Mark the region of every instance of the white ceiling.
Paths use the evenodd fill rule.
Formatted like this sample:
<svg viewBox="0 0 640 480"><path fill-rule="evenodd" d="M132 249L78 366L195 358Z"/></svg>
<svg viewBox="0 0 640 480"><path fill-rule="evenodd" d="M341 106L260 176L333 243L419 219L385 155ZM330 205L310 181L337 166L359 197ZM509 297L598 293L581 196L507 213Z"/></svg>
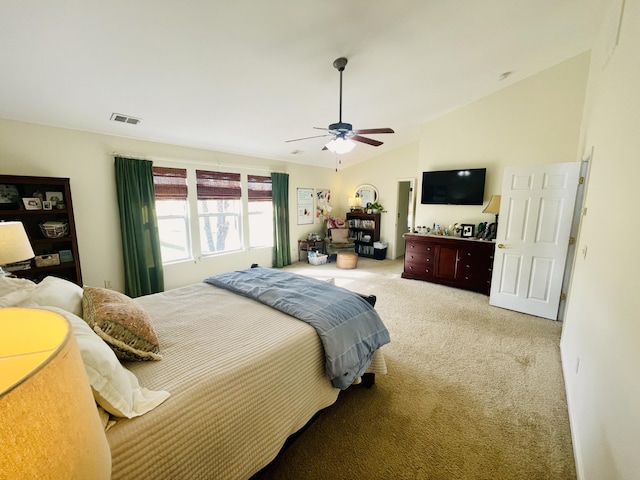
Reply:
<svg viewBox="0 0 640 480"><path fill-rule="evenodd" d="M324 127L338 121L339 75L331 63L342 55L349 59L343 78L343 121L352 123L355 129L392 127L397 133L371 136L386 143L379 148L361 144L341 159L345 165L354 164L417 139L421 124L589 49L604 8L602 0L182 0L0 0L0 117L82 130L330 167L334 166L337 158L322 149L327 137L285 144L286 140L322 134L311 127ZM113 112L142 118L138 126L109 121ZM514 72L507 80L498 81L500 74Z"/></svg>

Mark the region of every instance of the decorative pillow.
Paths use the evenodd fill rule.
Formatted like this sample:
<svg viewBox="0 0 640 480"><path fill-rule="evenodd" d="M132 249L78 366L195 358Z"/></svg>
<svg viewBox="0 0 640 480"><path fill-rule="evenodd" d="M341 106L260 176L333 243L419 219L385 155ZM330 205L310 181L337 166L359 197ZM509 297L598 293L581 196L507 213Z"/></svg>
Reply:
<svg viewBox="0 0 640 480"><path fill-rule="evenodd" d="M57 307L61 309L72 313L77 316L82 317L82 303L83 289L74 283L58 277L48 276L36 285L30 296L17 306L27 308L33 308L41 306L48 306Z"/></svg>
<svg viewBox="0 0 640 480"><path fill-rule="evenodd" d="M331 229L338 228L344 228L345 226L345 219L334 217L328 217L327 220L327 228Z"/></svg>
<svg viewBox="0 0 640 480"><path fill-rule="evenodd" d="M348 243L348 234L349 230L347 229L332 229L331 232L332 243Z"/></svg>
<svg viewBox="0 0 640 480"><path fill-rule="evenodd" d="M37 284L29 280L20 278L13 278L2 276L0 279L0 308L16 307L22 302L28 299L35 289Z"/></svg>
<svg viewBox="0 0 640 480"><path fill-rule="evenodd" d="M61 315L69 321L80 350L81 355L96 403L114 416L130 418L142 415L159 405L170 396L169 392L163 391L153 391L140 386L136 376L120 363L115 354L105 342L101 340L81 318L67 311L54 307L39 307L42 309L52 311Z"/></svg>
<svg viewBox="0 0 640 480"><path fill-rule="evenodd" d="M125 361L135 361L160 360L158 340L148 315L140 305L124 294L107 289L85 286L82 299L83 315L85 321L113 350L118 358Z"/></svg>

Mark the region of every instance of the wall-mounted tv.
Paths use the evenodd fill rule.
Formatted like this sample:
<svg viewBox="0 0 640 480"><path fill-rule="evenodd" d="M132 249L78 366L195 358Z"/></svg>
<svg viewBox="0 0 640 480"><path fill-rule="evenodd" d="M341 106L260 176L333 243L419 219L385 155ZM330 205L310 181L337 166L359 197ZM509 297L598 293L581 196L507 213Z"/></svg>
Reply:
<svg viewBox="0 0 640 480"><path fill-rule="evenodd" d="M429 171L423 172L421 204L458 205L483 205L486 172L486 168L476 168L474 169L446 170L447 171Z"/></svg>

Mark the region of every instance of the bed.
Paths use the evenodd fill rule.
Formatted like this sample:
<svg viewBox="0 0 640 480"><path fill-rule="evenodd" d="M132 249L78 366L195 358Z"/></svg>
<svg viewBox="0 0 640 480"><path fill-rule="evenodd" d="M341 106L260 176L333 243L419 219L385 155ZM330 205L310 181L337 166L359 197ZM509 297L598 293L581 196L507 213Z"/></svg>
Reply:
<svg viewBox="0 0 640 480"><path fill-rule="evenodd" d="M327 376L324 341L313 326L253 299L207 283L199 283L136 299L135 303L148 314L159 343L160 361L123 362L124 368L133 373L145 392L166 393L149 412L130 418L115 418L113 414L106 434L112 453L112 479L150 478L159 479L249 478L274 459L287 439L309 422L316 413L334 403L340 391ZM387 373L383 353L378 348L367 362L366 372L377 374Z"/></svg>

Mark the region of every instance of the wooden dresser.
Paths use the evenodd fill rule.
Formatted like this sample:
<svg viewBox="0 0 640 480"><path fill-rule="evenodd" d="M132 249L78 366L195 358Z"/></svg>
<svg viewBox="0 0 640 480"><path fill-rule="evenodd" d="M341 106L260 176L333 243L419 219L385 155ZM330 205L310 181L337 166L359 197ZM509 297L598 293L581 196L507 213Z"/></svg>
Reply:
<svg viewBox="0 0 640 480"><path fill-rule="evenodd" d="M495 243L491 241L432 235L405 234L405 250L403 278L423 280L473 291L489 295L490 291L494 255Z"/></svg>

